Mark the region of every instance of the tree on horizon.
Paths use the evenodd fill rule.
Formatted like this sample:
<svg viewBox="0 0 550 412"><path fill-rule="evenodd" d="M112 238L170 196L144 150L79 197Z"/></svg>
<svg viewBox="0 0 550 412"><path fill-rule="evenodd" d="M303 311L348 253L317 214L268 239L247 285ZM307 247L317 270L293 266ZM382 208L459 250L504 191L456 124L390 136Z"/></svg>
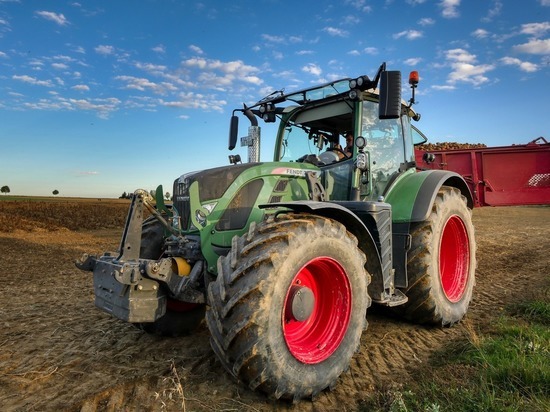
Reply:
<svg viewBox="0 0 550 412"><path fill-rule="evenodd" d="M1 193L7 194L10 193L10 189L9 186L5 185L0 188Z"/></svg>

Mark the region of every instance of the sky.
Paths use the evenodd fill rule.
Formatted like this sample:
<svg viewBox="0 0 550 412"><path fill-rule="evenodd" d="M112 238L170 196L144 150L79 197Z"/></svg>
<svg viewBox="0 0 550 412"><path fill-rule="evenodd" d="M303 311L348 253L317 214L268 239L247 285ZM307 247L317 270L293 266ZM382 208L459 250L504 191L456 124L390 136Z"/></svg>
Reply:
<svg viewBox="0 0 550 412"><path fill-rule="evenodd" d="M246 162L248 150L239 146L230 153L227 147L231 111L254 103L274 90L292 91L347 77L373 76L383 61L389 70L402 70L405 81L411 69L420 73L416 109L423 116L416 125L433 142L483 143L489 146L524 144L540 136L550 139L550 0L343 0L339 1L235 0L228 1L144 0L80 0L0 0L0 186L8 185L11 195L50 195L57 189L60 196L116 197L139 188L150 190L161 184L171 193L174 179L184 173L228 164L228 154L239 154ZM272 160L275 128L262 122L261 161ZM240 136L247 135L247 120L243 117L240 122ZM410 99L410 90L405 83L402 98Z"/></svg>

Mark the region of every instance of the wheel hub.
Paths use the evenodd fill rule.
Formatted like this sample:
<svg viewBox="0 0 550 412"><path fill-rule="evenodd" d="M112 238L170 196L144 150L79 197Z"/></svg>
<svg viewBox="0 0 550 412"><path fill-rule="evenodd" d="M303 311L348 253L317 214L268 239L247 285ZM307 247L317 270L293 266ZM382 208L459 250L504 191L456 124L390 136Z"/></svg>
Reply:
<svg viewBox="0 0 550 412"><path fill-rule="evenodd" d="M287 308L286 313L291 315L294 320L302 322L308 319L311 315L313 311L315 303L315 297L313 291L309 288L304 286L294 285L290 289L289 298L290 298L287 302L288 307Z"/></svg>
<svg viewBox="0 0 550 412"><path fill-rule="evenodd" d="M299 361L305 364L315 364L325 361L337 350L343 340L349 325L352 311L352 300L350 283L346 273L341 264L336 260L330 257L321 256L312 259L302 266L288 287L283 306L282 320L283 335L290 353Z"/></svg>

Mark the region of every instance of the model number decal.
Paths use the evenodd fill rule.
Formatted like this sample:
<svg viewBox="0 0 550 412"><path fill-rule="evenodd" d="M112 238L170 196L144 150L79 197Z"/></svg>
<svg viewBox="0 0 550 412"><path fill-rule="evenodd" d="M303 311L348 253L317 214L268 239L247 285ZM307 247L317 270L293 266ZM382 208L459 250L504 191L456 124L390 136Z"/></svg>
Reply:
<svg viewBox="0 0 550 412"><path fill-rule="evenodd" d="M305 177L306 173L309 172L317 175L321 174L317 171L308 170L293 168L289 168L282 167L274 169L273 168L272 174L287 175L299 177Z"/></svg>

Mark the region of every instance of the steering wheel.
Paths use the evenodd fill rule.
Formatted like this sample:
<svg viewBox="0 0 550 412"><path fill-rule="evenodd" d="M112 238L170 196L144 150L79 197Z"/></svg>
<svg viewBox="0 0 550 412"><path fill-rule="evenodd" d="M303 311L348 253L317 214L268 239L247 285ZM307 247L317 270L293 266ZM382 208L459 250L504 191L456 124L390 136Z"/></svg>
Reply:
<svg viewBox="0 0 550 412"><path fill-rule="evenodd" d="M296 160L298 162L309 163L314 165L317 166L321 163L323 163L317 155L313 154L307 154L301 157Z"/></svg>

